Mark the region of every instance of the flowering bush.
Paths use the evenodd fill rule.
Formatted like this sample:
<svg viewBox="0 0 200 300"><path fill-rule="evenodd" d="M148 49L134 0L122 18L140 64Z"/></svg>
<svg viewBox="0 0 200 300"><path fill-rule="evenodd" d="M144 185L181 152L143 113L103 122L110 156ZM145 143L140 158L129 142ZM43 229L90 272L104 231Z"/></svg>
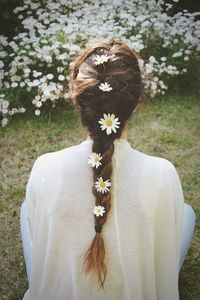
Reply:
<svg viewBox="0 0 200 300"><path fill-rule="evenodd" d="M24 113L30 100L35 111L35 115L39 116L44 106L55 106L68 98L67 83L69 79L69 68L74 56L86 45L101 38L114 38L122 40L137 51L140 55L139 63L143 72L143 79L146 92L152 97L159 93L165 94L169 77L185 73L192 63L197 63L200 50L200 21L195 19L200 13L190 13L186 10L171 16L172 5L166 3L162 0L152 0L148 1L136 0L115 0L111 1L89 0L78 0L38 1L24 0L24 5L18 7L14 10L21 22L21 30L10 42L6 36L0 35L0 82L1 86L0 103L0 112L2 116L2 126L6 125L10 116L17 113ZM9 97L12 93L15 97ZM14 93L9 92L14 89Z"/></svg>

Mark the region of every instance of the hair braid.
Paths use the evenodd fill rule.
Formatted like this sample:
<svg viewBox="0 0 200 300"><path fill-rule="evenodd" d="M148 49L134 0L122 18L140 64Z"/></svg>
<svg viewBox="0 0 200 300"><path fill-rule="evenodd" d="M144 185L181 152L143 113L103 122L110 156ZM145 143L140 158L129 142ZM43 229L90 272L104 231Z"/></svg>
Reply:
<svg viewBox="0 0 200 300"><path fill-rule="evenodd" d="M104 263L105 251L103 239L100 232L96 232L96 235L90 247L85 254L84 258L84 262L85 270L88 273L93 270L97 273L98 279L102 288L104 288L104 284L107 272L106 266ZM97 169L93 167L93 179L95 183L97 179L100 175L104 179L111 179L112 171L113 170L112 165L112 156L114 152L114 145L112 140L106 143L106 147L100 147L99 144L94 142L92 147L92 151L97 153L101 153L103 157L102 162L102 167ZM111 206L111 193L112 185L110 191L105 194L102 194L97 191L93 184L92 191L95 197L96 201L95 205L100 205L105 207L105 213L100 217L95 216L94 214L95 226L101 230L107 219L107 216L110 210ZM96 268L93 266L96 265Z"/></svg>
<svg viewBox="0 0 200 300"><path fill-rule="evenodd" d="M87 48L76 60L71 72L72 78L70 84L70 93L71 103L80 111L82 124L87 128L93 141L92 152L100 153L102 157L101 164L98 168L92 168L93 174L93 182L95 183L98 178L102 177L104 181L109 179L111 182L111 188L105 193L98 192L94 183L92 187L92 192L95 198L95 204L105 207L105 213L100 216L94 215L94 225L96 233L92 241L90 246L84 254L84 262L83 266L86 273L94 273L97 277L100 287L104 289L104 285L107 272L107 268L104 262L105 252L103 237L101 230L106 221L111 208L112 174L113 169L112 162L112 158L114 151L114 140L120 137L127 121L140 100L141 92L141 76L136 53L123 43L112 40L110 41L104 41ZM116 132L109 135L109 136L102 132L98 123L99 118L105 113L112 113L117 116L120 122L120 126ZM101 65L94 65L94 56L99 55L105 55L109 55L109 59L105 67ZM105 93L100 90L98 85L103 82L109 82L113 88L111 93Z"/></svg>

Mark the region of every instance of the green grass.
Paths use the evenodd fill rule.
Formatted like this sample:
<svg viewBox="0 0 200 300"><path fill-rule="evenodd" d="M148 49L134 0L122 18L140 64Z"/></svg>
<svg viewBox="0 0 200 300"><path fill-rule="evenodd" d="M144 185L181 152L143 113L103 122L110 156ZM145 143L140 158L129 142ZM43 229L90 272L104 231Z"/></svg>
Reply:
<svg viewBox="0 0 200 300"><path fill-rule="evenodd" d="M0 251L1 268L0 277L0 299L16 300L21 299L28 287L21 241L19 219L20 209L25 193L25 188L33 163L38 156L46 152L54 151L77 144L84 140L87 135L86 129L81 126L80 118L77 112L65 110L46 116L32 118L24 116L15 117L7 127L0 129L1 156L0 187L1 244ZM195 300L200 299L200 223L199 219L200 213L200 160L199 156L200 142L200 100L193 97L175 97L171 97L145 102L129 121L129 129L128 140L133 147L148 154L163 157L170 160L177 168L182 184L186 202L192 205L197 216L196 228L191 247L179 277L180 300Z"/></svg>

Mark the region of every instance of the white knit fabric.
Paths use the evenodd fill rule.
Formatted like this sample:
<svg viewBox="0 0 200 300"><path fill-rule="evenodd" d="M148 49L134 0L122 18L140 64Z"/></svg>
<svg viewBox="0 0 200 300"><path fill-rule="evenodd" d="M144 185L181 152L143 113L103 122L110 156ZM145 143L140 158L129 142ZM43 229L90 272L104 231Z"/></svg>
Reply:
<svg viewBox="0 0 200 300"><path fill-rule="evenodd" d="M123 138L114 141L115 150L112 158L113 164L113 173L111 179L112 206L102 230L105 248L105 263L107 267L107 274L105 284L105 290L98 289L95 279L85 274L82 270L82 260L81 255L88 249L95 234L93 209L95 205L95 199L92 193L93 177L92 169L87 162L92 150L92 141L89 136L82 143L59 151L45 154L39 157L34 164L27 186L26 195L29 222L32 236L33 251L32 262L32 269L29 287L22 300L138 300L179 300L178 283L180 241L184 199L180 181L175 168L172 163L165 159L147 155L132 148L128 141Z"/></svg>

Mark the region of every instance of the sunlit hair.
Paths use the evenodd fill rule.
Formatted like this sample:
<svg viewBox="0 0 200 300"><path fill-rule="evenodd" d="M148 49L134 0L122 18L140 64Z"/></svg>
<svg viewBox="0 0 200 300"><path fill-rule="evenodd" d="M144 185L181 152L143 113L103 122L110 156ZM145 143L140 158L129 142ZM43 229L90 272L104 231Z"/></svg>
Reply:
<svg viewBox="0 0 200 300"><path fill-rule="evenodd" d="M93 141L92 147L92 151L103 155L102 164L99 168L90 168L93 173L93 181L96 182L97 178L101 177L112 180L112 156L114 152L114 140L120 137L127 121L140 100L142 86L140 69L138 63L138 55L125 44L121 42L113 40L104 40L88 47L81 53L75 61L71 70L71 80L69 84L71 104L80 112L82 124L87 128L89 135ZM94 273L97 277L100 287L104 289L104 285L107 272L106 266L104 262L105 252L103 237L103 232L95 234L90 246L84 254L84 262L83 266L86 273ZM105 207L105 213L101 217L94 215L94 226L98 226L102 227L105 223L111 207L111 195L112 185L109 193L103 194L97 191L93 184L92 191L95 197L95 205L100 205ZM120 125L116 133L108 135L102 131L98 122L104 113L112 113L119 118ZM108 61L98 65L94 64L96 55L109 55ZM106 82L112 86L112 91L108 93L102 92L99 88L99 83Z"/></svg>

